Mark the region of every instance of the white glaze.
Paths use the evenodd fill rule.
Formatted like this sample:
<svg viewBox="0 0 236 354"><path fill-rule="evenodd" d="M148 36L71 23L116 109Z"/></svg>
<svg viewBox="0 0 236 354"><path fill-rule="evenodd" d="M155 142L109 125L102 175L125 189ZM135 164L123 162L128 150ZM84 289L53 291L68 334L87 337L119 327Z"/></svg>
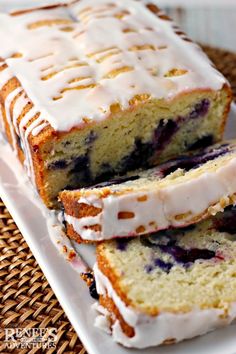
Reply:
<svg viewBox="0 0 236 354"><path fill-rule="evenodd" d="M0 104L0 132L3 133L4 132L4 128L3 117L2 108Z"/></svg>
<svg viewBox="0 0 236 354"><path fill-rule="evenodd" d="M202 310L197 308L193 309L191 312L178 314L163 312L156 316L150 316L140 312L134 308L126 305L117 294L113 288L108 278L101 272L95 263L94 270L94 274L98 293L104 295L108 295L114 302L120 313L127 324L134 328L135 335L129 339L122 330L118 319L112 326L112 336L115 341L122 344L127 347L144 348L161 344L166 340L175 338L177 343L178 342L185 339L192 338L196 336L201 335L218 328L230 324L236 317L236 302L229 305L228 318L221 318L220 316L224 315L224 309L211 308ZM104 329L104 323L100 318L96 325L102 324L101 329ZM106 312L102 311L101 312L98 307L99 314L108 317Z"/></svg>
<svg viewBox="0 0 236 354"><path fill-rule="evenodd" d="M209 61L196 45L187 43L174 33L171 22L162 20L148 11L142 3L132 0L122 1L115 8L106 10L108 0L98 0L95 7L93 1L83 0L73 6L33 12L24 15L12 17L1 13L1 46L0 53L12 71L20 80L29 97L55 130L67 130L82 123L85 116L93 120L100 120L109 115L110 104L120 102L123 108L127 108L129 100L136 94L147 93L156 98L172 98L181 92L202 88L220 89L225 82L224 78L210 66ZM83 84L99 82L99 86L91 90L67 91L61 100L53 101L52 98L58 96L62 88L75 86L79 83L67 84L72 79L79 76L84 77L91 74L91 80L86 80ZM58 18L65 20L71 20L74 30L70 32L62 32L63 25L48 27L42 27L32 30L26 28L32 22ZM90 58L90 53L116 46L121 52L99 64L96 60L102 57L105 53L99 53ZM96 10L103 5L105 18L94 19L96 12L85 19L79 14L84 8L93 5ZM127 72L112 79L104 79L103 76L109 72L123 66L132 66L135 70ZM70 68L48 80L40 80L43 76L64 68L70 63L85 63L89 65L74 68ZM176 67L190 70L187 74L179 77L169 78L163 78L164 73ZM166 45L167 49L151 50L141 50L137 52L130 51L131 46L149 44L158 48ZM117 13L129 9L130 15L123 21L113 18ZM138 33L125 34L121 31L128 27L134 28ZM158 76L154 77L148 71L158 64ZM19 58L10 58L11 54L19 52L24 55ZM86 31L77 39L73 38L82 31ZM146 27L153 27L154 31L148 31ZM142 21L138 14L142 13ZM37 33L37 41L34 40ZM135 88L130 87L135 84Z"/></svg>
<svg viewBox="0 0 236 354"><path fill-rule="evenodd" d="M105 198L99 198L96 194L96 190L90 190L91 196L83 197L82 201L94 206L100 206L101 212L95 217L85 217L80 219L66 215L66 220L83 239L95 241L108 239L119 236L133 236L137 235L136 229L140 226L145 226L145 233L152 232L170 227L170 226L181 227L190 223L195 217L200 215L207 211L209 207L220 202L220 200L231 196L236 193L236 157L232 156L233 158L225 162L215 171L206 171L187 181L184 178L165 187L161 187L157 184L152 188L140 191L132 191L119 195L110 195ZM135 216L129 219L118 219L118 213L125 211L132 212ZM101 231L95 231L88 228L90 225L101 224ZM147 196L147 201L138 202L138 198L143 196ZM175 217L183 214L185 216L181 218ZM81 204L81 197L77 202ZM149 224L155 222L157 226ZM215 211L213 207L212 213Z"/></svg>
<svg viewBox="0 0 236 354"><path fill-rule="evenodd" d="M34 0L32 4L32 0L23 0L19 2L18 0L4 0L6 1L1 0L0 5L0 12L12 13L23 10L32 9L32 5L33 5L34 8L41 7L45 7L57 4L64 4L72 2L74 0Z"/></svg>
<svg viewBox="0 0 236 354"><path fill-rule="evenodd" d="M10 127L10 130L13 144L14 152L18 151L17 150L16 134L12 123L12 119L10 109L11 109L11 105L13 101L20 92L22 92L22 88L20 87L18 87L10 93L7 97L4 102L4 106L6 118Z"/></svg>
<svg viewBox="0 0 236 354"><path fill-rule="evenodd" d="M14 129L20 136L26 159L25 163L29 175L34 178L30 147L27 140L31 133L34 137L49 125L58 131L68 131L73 127L86 125L87 117L91 121L100 121L109 116L111 104L118 102L123 110L128 108L130 99L139 94L147 94L154 98L170 100L181 93L198 89L208 89L219 90L226 82L222 75L215 70L197 45L187 42L175 33L172 22L161 19L146 8L147 1L122 0L110 6L111 0L96 0L96 4L91 0L82 0L71 5L28 12L14 17L4 12L0 13L0 56L9 67L0 72L0 90L14 75L18 78L34 107L25 115L18 128L17 120L28 99L22 94L15 104L12 121L15 128L11 127L12 137L14 141ZM51 26L41 26L31 30L30 25L45 20L50 21L56 19L67 22ZM163 76L173 68L183 69L188 71L185 75L169 78ZM105 76L111 72L122 67L130 67L131 71L124 72L111 79ZM134 46L142 46L146 44L151 45L152 49L133 51ZM115 17L124 11L130 12L122 20ZM114 54L103 61L99 62L107 53ZM30 121L36 113L40 113L39 119ZM126 28L131 28L135 32L123 33ZM45 81L44 76L52 74L50 78ZM70 27L71 31L67 32L62 29ZM2 5L3 11L9 7ZM13 56L19 52L22 56ZM96 85L87 89L87 85ZM71 82L77 77L79 81ZM76 90L77 86L85 88ZM83 11L91 6L91 10ZM151 74L154 70L156 75Z"/></svg>
<svg viewBox="0 0 236 354"><path fill-rule="evenodd" d="M92 120L99 120L104 119L110 114L110 105L115 102L119 102L124 110L128 107L130 99L138 94L147 93L152 97L170 99L182 92L207 88L219 90L226 81L209 63L208 59L195 44L184 42L172 29L172 22L163 20L154 15L140 2L132 0L122 0L117 7L106 10L109 0L96 0L96 7L93 0L83 0L73 6L34 12L19 16L12 17L5 14L0 14L1 32L0 37L2 45L0 51L0 55L4 58L12 71L20 80L28 95L39 111L55 130L67 131L73 127L84 123L82 118L86 117ZM57 19L72 20L73 32L65 32L60 30L66 25L60 25L35 29L26 29L29 24L46 19ZM53 97L60 96L60 91L64 88L71 88L80 84L84 85L98 83L95 88L89 89L66 91L61 99L53 101ZM48 80L40 80L44 76L74 63L84 63L88 65L69 69L52 77ZM79 14L83 9L92 5L95 10L104 6L104 11L99 13L106 17L95 18L96 12L85 17ZM124 66L131 66L134 70L119 75L112 79L104 79L109 72ZM165 78L164 74L175 67L189 70L187 74L177 77ZM130 51L131 47L148 44L159 48L167 45L166 49ZM109 52L115 52L107 49L115 46L120 52L100 63L96 61ZM130 11L130 15L123 20L114 19L115 15L124 10ZM75 83L69 83L73 78L87 76L91 78ZM124 28L134 28L138 33L123 33ZM10 58L11 54L19 52L24 55L19 58ZM157 67L158 76L151 75L150 70ZM92 52L108 50L90 57ZM78 39L77 34L82 31L86 31ZM151 26L153 31L147 30Z"/></svg>
<svg viewBox="0 0 236 354"><path fill-rule="evenodd" d="M21 114L23 110L28 103L30 103L30 101L22 91L22 93L16 100L13 109L12 119L13 125L17 134L20 135L19 128L17 122L17 120Z"/></svg>
<svg viewBox="0 0 236 354"><path fill-rule="evenodd" d="M35 185L35 180L33 164L32 160L32 156L28 139L29 135L34 128L36 128L38 123L42 124L42 118L41 120L40 116L31 123L33 124L28 125L26 129L25 128L28 122L33 118L39 113L35 107L32 107L24 116L20 122L19 127L21 142L24 152L25 157L24 164L26 168L28 176L30 177L34 185Z"/></svg>
<svg viewBox="0 0 236 354"><path fill-rule="evenodd" d="M44 128L48 126L48 123L46 122L42 122L42 123L36 126L37 127L33 128L31 132L33 136L37 136ZM38 122L36 123L38 124Z"/></svg>
<svg viewBox="0 0 236 354"><path fill-rule="evenodd" d="M80 274L88 271L89 268L85 262L84 262L79 254L72 245L70 241L63 230L61 224L61 213L59 213L45 209L44 212L45 218L47 223L48 233L52 241L62 255L66 260L70 262L71 266ZM73 257L70 256L73 254Z"/></svg>
<svg viewBox="0 0 236 354"><path fill-rule="evenodd" d="M98 313L100 314L96 316L94 325L99 328L106 332L106 333L111 334L109 317L110 315L107 309L106 309L97 302L95 302L90 308L96 312L97 315Z"/></svg>
<svg viewBox="0 0 236 354"><path fill-rule="evenodd" d="M70 215L66 214L64 216L67 223L73 226L74 230L80 235L83 234L83 238L86 240L95 240L99 241L103 240L103 237L100 232L85 228L85 227L92 226L102 223L101 222L100 214L94 217L85 217L81 219L78 219Z"/></svg>
<svg viewBox="0 0 236 354"><path fill-rule="evenodd" d="M9 68L7 68L0 71L0 89L1 91L3 87L7 84L10 79L12 79L13 75Z"/></svg>

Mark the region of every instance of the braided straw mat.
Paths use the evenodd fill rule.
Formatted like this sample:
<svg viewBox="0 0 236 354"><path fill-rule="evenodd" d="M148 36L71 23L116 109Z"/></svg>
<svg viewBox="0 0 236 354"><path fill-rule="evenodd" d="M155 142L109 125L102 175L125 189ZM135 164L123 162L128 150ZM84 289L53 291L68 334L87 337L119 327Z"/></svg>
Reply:
<svg viewBox="0 0 236 354"><path fill-rule="evenodd" d="M13 352L22 354L27 353L39 353L44 351L41 349L7 349L4 342L5 336L4 329L13 327L18 328L57 328L57 336L56 347L51 349L47 349L46 353L52 353L63 354L61 353L85 354L86 352L60 305L45 277L38 265L28 246L2 201L0 199L0 354ZM234 93L234 97L236 101L236 54L214 48L204 47L205 50L216 65L218 69L222 71L231 83Z"/></svg>

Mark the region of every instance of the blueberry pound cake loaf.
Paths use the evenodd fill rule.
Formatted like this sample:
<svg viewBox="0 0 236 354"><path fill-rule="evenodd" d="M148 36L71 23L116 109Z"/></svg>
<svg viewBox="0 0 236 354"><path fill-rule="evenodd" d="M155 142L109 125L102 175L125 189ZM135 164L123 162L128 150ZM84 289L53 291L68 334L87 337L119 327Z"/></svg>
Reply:
<svg viewBox="0 0 236 354"><path fill-rule="evenodd" d="M6 136L26 168L30 177L46 205L50 207L56 206L58 192L66 188L71 189L93 184L137 168L151 167L182 152L219 141L222 136L231 99L231 92L227 81L215 68L198 46L192 42L157 6L148 1L124 0L79 0L67 5L49 6L23 9L7 12L8 7L1 1L0 14L0 102Z"/></svg>
<svg viewBox="0 0 236 354"><path fill-rule="evenodd" d="M233 208L221 213L212 219L191 227L166 231L161 231L148 237L141 237L133 239L107 241L97 245L97 263L94 268L95 281L100 303L96 308L101 314L96 319L96 326L107 325L115 341L129 347L143 348L163 344L169 344L200 335L229 324L236 318L236 210Z"/></svg>
<svg viewBox="0 0 236 354"><path fill-rule="evenodd" d="M127 177L122 177L90 188L72 191L63 191L60 195L64 208L64 217L66 224L68 236L79 242L93 241L99 241L116 237L136 236L174 227L181 227L195 223L223 209L227 206L236 202L236 141L224 141L224 142L211 146L192 156L180 156L154 168L132 174Z"/></svg>

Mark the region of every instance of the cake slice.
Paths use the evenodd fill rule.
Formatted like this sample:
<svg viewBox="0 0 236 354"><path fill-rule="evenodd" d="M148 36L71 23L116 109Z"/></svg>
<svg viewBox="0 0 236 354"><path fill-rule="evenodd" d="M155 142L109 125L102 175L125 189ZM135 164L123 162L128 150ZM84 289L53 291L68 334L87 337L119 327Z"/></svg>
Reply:
<svg viewBox="0 0 236 354"><path fill-rule="evenodd" d="M150 346L175 343L185 339L201 335L220 327L230 324L236 317L236 209L233 208L195 226L177 230L161 231L148 237L142 237L124 240L114 240L101 243L97 246L97 263L94 268L95 281L100 303L98 310L106 316L113 339L127 347L144 348ZM104 324L103 317L97 316L96 325Z"/></svg>
<svg viewBox="0 0 236 354"><path fill-rule="evenodd" d="M68 236L78 242L99 241L116 237L136 236L153 232L171 227L181 227L192 224L217 212L224 209L227 205L234 204L236 199L236 141L226 141L201 151L197 154L190 156L182 156L146 171L137 172L128 176L98 185L91 188L72 191L63 191L60 195L64 208L64 214Z"/></svg>
<svg viewBox="0 0 236 354"><path fill-rule="evenodd" d="M46 205L56 208L58 192L67 188L71 189L89 185L138 168L151 167L184 151L218 142L222 137L231 99L231 92L228 82L213 66L199 47L195 44L155 5L147 1L125 0L80 0L68 5L45 6L41 8L27 7L24 12L22 3L18 12L16 3L10 13L9 0L1 1L0 14L0 102L5 132L9 141L25 166L30 177Z"/></svg>

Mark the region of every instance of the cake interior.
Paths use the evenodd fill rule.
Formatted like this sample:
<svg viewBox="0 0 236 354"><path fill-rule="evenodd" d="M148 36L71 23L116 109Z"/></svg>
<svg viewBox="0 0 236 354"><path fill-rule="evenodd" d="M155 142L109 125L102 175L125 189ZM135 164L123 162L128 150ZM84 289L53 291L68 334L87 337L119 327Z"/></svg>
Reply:
<svg viewBox="0 0 236 354"><path fill-rule="evenodd" d="M236 302L236 207L230 207L223 213L219 213L216 217L192 227L181 229L161 231L148 237L136 239L126 239L106 242L98 246L98 267L112 281L113 287L123 301L136 311L152 315L156 315L160 312L185 313L195 308L223 308L227 309L230 303Z"/></svg>
<svg viewBox="0 0 236 354"><path fill-rule="evenodd" d="M235 145L233 141L226 141L204 149L196 154L184 155L177 157L155 167L147 170L136 171L129 173L125 176L120 177L104 182L98 184L92 187L89 190L96 193L102 192L103 188L109 187L110 193L129 192L132 188L132 192L137 192L142 190L147 191L159 187L164 187L170 184L179 182L183 183L196 177L205 172L213 172L223 166L235 156ZM87 192L85 188L84 192L85 196Z"/></svg>
<svg viewBox="0 0 236 354"><path fill-rule="evenodd" d="M89 125L82 130L76 129L67 134L61 134L52 139L42 140L42 144L38 144L40 156L46 170L43 177L44 181L44 190L50 200L56 200L59 191L66 189L72 189L89 185L107 180L118 174L122 175L137 168L147 168L180 154L187 150L203 147L219 141L222 136L223 128L222 118L228 102L227 91L223 90L218 92L207 91L188 93L170 102L152 99L142 103L143 97L137 97L131 109L127 111L120 111L119 107L115 105L112 109L112 116L106 120L96 124Z"/></svg>

